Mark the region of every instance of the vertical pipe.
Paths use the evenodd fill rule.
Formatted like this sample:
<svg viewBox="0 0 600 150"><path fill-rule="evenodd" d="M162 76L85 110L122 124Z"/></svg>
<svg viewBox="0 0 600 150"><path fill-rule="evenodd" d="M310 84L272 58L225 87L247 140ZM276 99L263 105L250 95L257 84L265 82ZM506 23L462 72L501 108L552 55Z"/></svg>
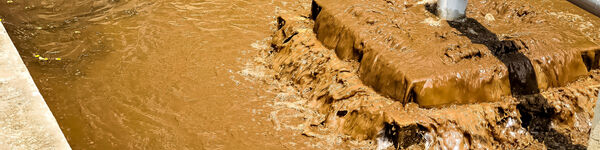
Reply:
<svg viewBox="0 0 600 150"><path fill-rule="evenodd" d="M468 0L438 0L437 5L438 3L438 9L437 9L439 17L442 19L446 20L453 21L464 18Z"/></svg>
<svg viewBox="0 0 600 150"><path fill-rule="evenodd" d="M597 16L600 17L600 0L567 0L570 2Z"/></svg>

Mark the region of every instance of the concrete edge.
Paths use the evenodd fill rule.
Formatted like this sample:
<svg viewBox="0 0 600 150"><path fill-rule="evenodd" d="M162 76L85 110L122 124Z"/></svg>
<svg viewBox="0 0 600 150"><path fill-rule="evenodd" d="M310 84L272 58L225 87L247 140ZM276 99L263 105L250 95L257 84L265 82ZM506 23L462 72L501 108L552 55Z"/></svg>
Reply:
<svg viewBox="0 0 600 150"><path fill-rule="evenodd" d="M591 121L591 129L589 138L587 150L593 150L600 149L600 128L598 128L598 126L600 122L600 91L599 94L598 101L597 99L594 107L594 111L593 117Z"/></svg>
<svg viewBox="0 0 600 150"><path fill-rule="evenodd" d="M71 149L57 122L39 91L8 34L0 22L0 149L57 149L61 150L66 149Z"/></svg>

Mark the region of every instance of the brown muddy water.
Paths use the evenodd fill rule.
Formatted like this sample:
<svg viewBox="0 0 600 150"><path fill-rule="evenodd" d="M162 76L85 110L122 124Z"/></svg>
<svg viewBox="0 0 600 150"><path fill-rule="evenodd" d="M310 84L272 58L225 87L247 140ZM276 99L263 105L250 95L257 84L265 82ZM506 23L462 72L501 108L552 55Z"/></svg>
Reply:
<svg viewBox="0 0 600 150"><path fill-rule="evenodd" d="M75 149L106 149L110 148L143 149L279 149L309 145L311 140L293 131L274 131L274 124L268 119L270 110L267 103L273 95L263 91L263 85L246 80L238 73L257 50L250 45L268 37L273 31L276 12L293 7L310 7L310 1L277 0L101 0L11 0L0 2L0 15L37 84L59 123L71 146Z"/></svg>
<svg viewBox="0 0 600 150"><path fill-rule="evenodd" d="M364 26L391 21L396 27L373 26L373 29L420 31L439 31L440 35L398 37L420 42L431 37L449 37L449 42L462 42L489 51L494 47L476 41L481 38L470 34L496 31L499 35L532 36L532 45L569 36L579 37L574 41L587 41L597 46L600 20L592 19L565 1L528 1L508 0L475 2L468 13L478 29L455 28L453 24L435 21L423 1L375 0L367 2L358 0L338 5L335 1L287 0L206 0L200 1L178 0L167 1L161 0L142 1L134 0L71 1L59 0L11 0L0 2L0 15L27 66L71 145L75 149L340 149L360 148L365 149L384 148L422 148L507 149L584 148L587 143L593 101L597 98L600 82L600 70L582 67L582 72L573 82L556 84L527 95L509 95L510 89L496 102L470 104L428 109L419 107L420 103L404 102L385 96L386 92L368 85L359 68L370 57L364 57L363 61L345 60L339 52L331 50L331 41L320 39L324 35L337 39L347 39L337 30L320 30L319 25L340 14L349 13L365 22ZM480 52L474 60L492 58L502 67L493 53ZM514 26L526 26L535 31L512 30L508 33L499 33ZM465 68L450 55L449 62L439 62L447 66L451 64ZM404 22L397 22L393 17L385 14L404 14ZM447 45L441 44L421 44L421 48ZM340 18L351 23L358 19ZM538 31L538 25L549 29ZM589 56L597 56L594 50ZM550 9L534 6L546 6Z"/></svg>

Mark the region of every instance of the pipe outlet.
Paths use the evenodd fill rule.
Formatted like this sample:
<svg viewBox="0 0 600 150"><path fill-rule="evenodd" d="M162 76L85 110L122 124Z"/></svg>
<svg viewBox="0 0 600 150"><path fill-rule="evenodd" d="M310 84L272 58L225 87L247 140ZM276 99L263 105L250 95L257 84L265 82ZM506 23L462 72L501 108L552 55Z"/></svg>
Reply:
<svg viewBox="0 0 600 150"><path fill-rule="evenodd" d="M438 0L437 4L438 6L437 11L440 18L445 20L454 21L459 19L466 18L465 13L468 1L469 0Z"/></svg>

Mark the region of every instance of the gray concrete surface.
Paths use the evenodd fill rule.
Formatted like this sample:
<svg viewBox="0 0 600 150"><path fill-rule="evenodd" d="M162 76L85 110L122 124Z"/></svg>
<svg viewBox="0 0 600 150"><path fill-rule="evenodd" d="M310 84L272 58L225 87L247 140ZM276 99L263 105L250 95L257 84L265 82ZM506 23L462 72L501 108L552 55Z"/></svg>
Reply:
<svg viewBox="0 0 600 150"><path fill-rule="evenodd" d="M36 86L21 58L3 26L0 22L0 149L22 149L26 150L43 149L54 149L61 150L70 148L57 122Z"/></svg>
<svg viewBox="0 0 600 150"><path fill-rule="evenodd" d="M594 109L594 116L592 120L592 127L589 140L588 143L588 150L600 150L600 129L598 126L600 123L600 97L599 97L596 103L596 105Z"/></svg>

